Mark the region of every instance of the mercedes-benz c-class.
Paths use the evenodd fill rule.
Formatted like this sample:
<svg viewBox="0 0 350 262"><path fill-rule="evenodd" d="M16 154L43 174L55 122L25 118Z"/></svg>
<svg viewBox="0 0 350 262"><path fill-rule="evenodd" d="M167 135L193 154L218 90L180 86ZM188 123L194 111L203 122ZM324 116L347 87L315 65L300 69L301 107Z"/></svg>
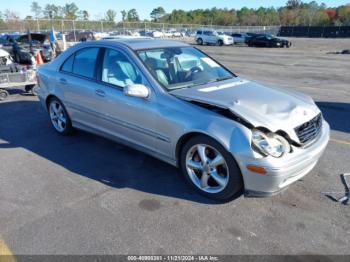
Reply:
<svg viewBox="0 0 350 262"><path fill-rule="evenodd" d="M265 196L277 193L310 172L321 156L329 140L329 126L311 97L295 91L269 87L239 77L212 58L196 48L182 42L148 39L120 39L95 41L77 44L66 51L49 64L43 65L38 69L38 86L36 90L43 106L47 111L53 128L62 135L70 134L73 129L82 129L111 139L135 148L180 168L185 178L194 189L208 197L222 201L227 201L244 191L246 195Z"/></svg>

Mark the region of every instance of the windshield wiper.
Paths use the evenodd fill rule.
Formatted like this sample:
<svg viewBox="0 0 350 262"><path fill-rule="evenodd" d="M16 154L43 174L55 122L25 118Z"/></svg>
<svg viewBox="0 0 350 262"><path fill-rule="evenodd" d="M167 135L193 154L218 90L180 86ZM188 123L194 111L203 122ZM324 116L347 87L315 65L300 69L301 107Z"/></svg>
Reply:
<svg viewBox="0 0 350 262"><path fill-rule="evenodd" d="M206 82L200 84L204 84L202 85L216 82L218 82L226 80L233 78L232 76L225 76L227 77L223 77L210 80Z"/></svg>
<svg viewBox="0 0 350 262"><path fill-rule="evenodd" d="M227 80L233 78L233 76L224 76L226 77L217 78L216 80L217 82Z"/></svg>
<svg viewBox="0 0 350 262"><path fill-rule="evenodd" d="M233 78L233 76L225 76L227 77L223 77L210 80L206 82L197 83L193 83L182 85L175 86L171 88L168 89L172 90L183 89L197 86L201 85L205 85L210 83L223 81L226 80Z"/></svg>

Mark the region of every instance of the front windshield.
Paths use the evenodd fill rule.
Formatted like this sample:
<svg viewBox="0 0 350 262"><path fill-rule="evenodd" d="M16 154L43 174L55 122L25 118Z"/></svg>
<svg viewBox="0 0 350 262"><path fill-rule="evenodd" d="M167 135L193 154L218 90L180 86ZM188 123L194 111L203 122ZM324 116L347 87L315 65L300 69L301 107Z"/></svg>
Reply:
<svg viewBox="0 0 350 262"><path fill-rule="evenodd" d="M158 81L163 86L168 90L183 88L186 88L207 83L220 81L235 77L232 73L227 70L217 63L212 59L193 47L170 47L168 48L164 48L144 50L138 51L138 55L152 74Z"/></svg>

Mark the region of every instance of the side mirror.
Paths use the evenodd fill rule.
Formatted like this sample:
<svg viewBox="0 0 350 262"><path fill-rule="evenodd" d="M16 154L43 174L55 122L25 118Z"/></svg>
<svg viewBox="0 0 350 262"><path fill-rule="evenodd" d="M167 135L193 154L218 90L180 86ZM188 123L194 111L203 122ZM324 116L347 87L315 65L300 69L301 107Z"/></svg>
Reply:
<svg viewBox="0 0 350 262"><path fill-rule="evenodd" d="M150 93L149 89L145 86L141 84L134 84L126 86L123 90L124 94L124 95L134 97L145 98L149 97Z"/></svg>

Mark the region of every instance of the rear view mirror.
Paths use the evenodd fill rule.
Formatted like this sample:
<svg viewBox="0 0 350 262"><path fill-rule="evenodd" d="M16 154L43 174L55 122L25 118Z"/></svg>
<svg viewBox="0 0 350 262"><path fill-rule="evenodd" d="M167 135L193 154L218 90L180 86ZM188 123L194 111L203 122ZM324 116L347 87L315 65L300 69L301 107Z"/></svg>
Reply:
<svg viewBox="0 0 350 262"><path fill-rule="evenodd" d="M128 96L134 97L145 98L149 97L150 92L148 88L145 86L141 84L133 84L131 85L125 86L123 90L125 95Z"/></svg>

